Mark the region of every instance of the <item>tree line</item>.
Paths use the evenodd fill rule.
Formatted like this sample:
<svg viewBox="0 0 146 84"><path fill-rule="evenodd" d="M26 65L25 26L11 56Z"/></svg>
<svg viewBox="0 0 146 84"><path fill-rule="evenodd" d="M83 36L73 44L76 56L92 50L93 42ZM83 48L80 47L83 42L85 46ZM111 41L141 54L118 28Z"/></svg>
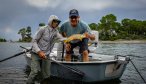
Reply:
<svg viewBox="0 0 146 84"><path fill-rule="evenodd" d="M32 39L31 34L31 27L29 25L28 27L20 29L18 32L19 35L20 33L21 37L21 39L20 37L19 42L31 42Z"/></svg>
<svg viewBox="0 0 146 84"><path fill-rule="evenodd" d="M32 36L30 35L32 35L31 31L31 27L29 26L25 28L21 28L18 32L19 35L20 33L21 37L18 42L31 42L32 38ZM41 23L40 22L39 27L45 26L45 23Z"/></svg>
<svg viewBox="0 0 146 84"><path fill-rule="evenodd" d="M7 40L3 38L0 37L0 42L7 42Z"/></svg>
<svg viewBox="0 0 146 84"><path fill-rule="evenodd" d="M89 24L89 25L92 30L96 30L99 31L99 39L102 40L113 40L111 41L120 39L127 40L141 40L146 39L146 21L143 21L134 19L130 19L126 18L121 21L122 22L117 22L117 17L113 14L109 14L107 15L102 17L99 23L93 23ZM30 42L32 40L31 33L31 28L29 25L28 27L20 29L18 32L18 34L20 34L22 38L18 40L20 41L18 42ZM45 26L45 23L41 23L40 22L39 27L44 26Z"/></svg>
<svg viewBox="0 0 146 84"><path fill-rule="evenodd" d="M120 39L129 40L141 40L146 39L146 20L144 21L134 19L130 19L126 18L121 21L122 22L117 22L117 20L116 16L112 14L108 14L108 15L102 17L99 23L93 23L89 24L89 25L92 30L96 30L99 31L99 39L102 40L116 40Z"/></svg>

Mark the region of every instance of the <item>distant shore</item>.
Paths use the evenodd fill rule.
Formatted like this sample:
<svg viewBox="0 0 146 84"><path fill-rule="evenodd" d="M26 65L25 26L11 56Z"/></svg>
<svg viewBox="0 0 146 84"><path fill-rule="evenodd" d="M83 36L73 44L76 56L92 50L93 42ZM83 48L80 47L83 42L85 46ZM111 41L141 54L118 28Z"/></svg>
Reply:
<svg viewBox="0 0 146 84"><path fill-rule="evenodd" d="M118 40L114 41L99 41L99 43L133 43L133 44L137 43L141 44L142 42L142 44L145 43L146 43L146 40Z"/></svg>
<svg viewBox="0 0 146 84"><path fill-rule="evenodd" d="M127 43L140 44L144 44L142 43L146 44L146 40L121 40L109 41L100 41L99 39L99 43ZM30 42L0 42L1 43L32 43Z"/></svg>

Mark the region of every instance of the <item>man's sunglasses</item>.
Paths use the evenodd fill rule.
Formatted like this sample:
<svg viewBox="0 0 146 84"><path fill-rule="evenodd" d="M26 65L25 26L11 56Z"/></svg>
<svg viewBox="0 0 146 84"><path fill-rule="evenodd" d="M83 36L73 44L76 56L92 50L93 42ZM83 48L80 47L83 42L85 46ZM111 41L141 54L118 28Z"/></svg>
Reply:
<svg viewBox="0 0 146 84"><path fill-rule="evenodd" d="M52 22L60 24L61 21L56 19L55 18Z"/></svg>
<svg viewBox="0 0 146 84"><path fill-rule="evenodd" d="M71 16L70 19L77 19L77 16Z"/></svg>

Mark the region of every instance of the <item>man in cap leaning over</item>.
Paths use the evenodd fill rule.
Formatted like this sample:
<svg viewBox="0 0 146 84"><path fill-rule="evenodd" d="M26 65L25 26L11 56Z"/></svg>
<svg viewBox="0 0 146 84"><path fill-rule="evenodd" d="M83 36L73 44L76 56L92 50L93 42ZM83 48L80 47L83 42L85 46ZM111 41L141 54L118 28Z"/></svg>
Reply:
<svg viewBox="0 0 146 84"><path fill-rule="evenodd" d="M57 29L58 26L60 22L61 22L57 16L53 15L52 15L49 17L48 24L47 26L44 26L44 28L40 28L36 33L34 39L33 37L32 46L32 51L36 53L30 53L32 54L31 65L31 71L28 78L27 83L28 84L33 84L35 83L35 79L39 73L40 74L42 75L42 79L45 79L50 77L50 60L48 59L51 52L55 43L55 41L57 38L62 39L63 37L59 33Z"/></svg>
<svg viewBox="0 0 146 84"><path fill-rule="evenodd" d="M95 38L96 37L92 34L91 34L90 30L91 31L88 25L84 23L84 22L80 20L80 17L78 11L76 9L72 9L71 11L70 9L69 16L69 21L67 21L61 25L60 32L64 37L69 37L75 34L85 34L86 36L87 37L81 40L83 41L72 41L68 43L65 44L66 48L66 53L65 60L67 61L71 61L71 54L75 53L73 51L73 49L77 46L79 46L80 50L79 48L79 52L82 54L83 58L84 63L85 62L89 61L88 54L88 39L94 40Z"/></svg>

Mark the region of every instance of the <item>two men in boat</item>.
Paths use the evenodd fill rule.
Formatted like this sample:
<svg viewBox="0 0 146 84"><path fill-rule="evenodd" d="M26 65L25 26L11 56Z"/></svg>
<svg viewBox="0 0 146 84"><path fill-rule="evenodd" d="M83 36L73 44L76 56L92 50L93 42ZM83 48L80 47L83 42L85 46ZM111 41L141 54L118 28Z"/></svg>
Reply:
<svg viewBox="0 0 146 84"><path fill-rule="evenodd" d="M66 53L65 60L67 61L71 61L71 54L75 53L73 51L73 49L77 46L81 47L80 48L79 52L83 55L83 61L89 61L88 56L88 41L89 39L94 40L95 38L96 37L92 34L91 34L89 26L84 23L84 22L80 20L80 17L78 11L76 9L72 9L69 13L69 21L63 23L60 29L60 35L57 29L58 26L60 22L59 18L57 16L53 15L50 16L48 21L48 25L43 28L40 28L36 33L34 38L33 39L33 43L32 50L36 53L31 53L32 55L31 67L31 71L28 78L27 83L28 84L34 84L35 80L35 79L40 72L42 76L41 80L42 79L45 79L50 77L50 60L48 59L51 52L53 48L56 38L58 38L63 39L62 34L65 37L69 37L75 34L84 34L84 38L81 40L83 41L75 40L68 42L65 44L66 48Z"/></svg>
<svg viewBox="0 0 146 84"><path fill-rule="evenodd" d="M34 84L36 76L41 73L41 79L44 79L50 77L50 60L48 59L51 52L53 48L56 38L60 38L61 39L63 38L61 34L60 35L57 29L58 25L59 25L60 21L58 17L54 15L49 16L48 25L43 28L39 28L39 29L36 33L34 38L33 39L32 44L33 42L32 51L36 53L30 53L32 54L31 65L31 71L28 78L27 83L28 84Z"/></svg>
<svg viewBox="0 0 146 84"><path fill-rule="evenodd" d="M81 40L83 41L75 40L71 41L65 44L66 48L66 53L65 60L67 61L71 61L71 55L74 53L73 50L76 46L79 46L80 50L79 48L79 53L82 54L83 58L83 60L84 62L89 61L88 54L89 53L88 50L88 41L89 39L94 40L95 38L96 37L92 34L91 33L90 27L82 21L81 22L80 17L78 11L76 9L72 9L71 11L70 9L69 16L69 20L62 24L60 29L60 33L64 36L62 37L69 37L75 34L84 34L85 36L86 37Z"/></svg>

